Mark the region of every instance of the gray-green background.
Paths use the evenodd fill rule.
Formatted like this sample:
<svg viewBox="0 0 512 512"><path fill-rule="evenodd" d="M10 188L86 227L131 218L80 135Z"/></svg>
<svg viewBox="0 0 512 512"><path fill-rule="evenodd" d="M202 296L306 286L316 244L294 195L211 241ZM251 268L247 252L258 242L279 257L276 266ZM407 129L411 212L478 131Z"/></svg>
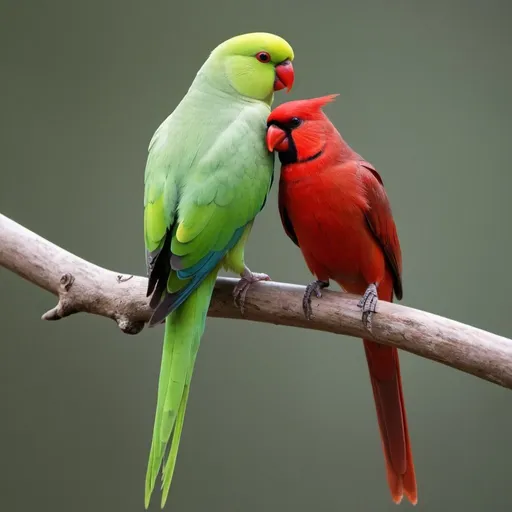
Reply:
<svg viewBox="0 0 512 512"><path fill-rule="evenodd" d="M211 48L236 33L259 30L276 32L290 40L296 51L296 86L291 95L279 94L276 101L340 92L340 97L327 111L349 142L381 170L393 207L404 254L405 303L511 337L510 150L512 128L510 8L505 1L239 1L4 1L0 1L0 126L1 132L0 211L56 243L96 263L128 273L144 273L142 222L143 171L148 141L158 125L177 104ZM395 511L387 487L371 391L361 344L357 340L295 329L209 318L198 361L168 511ZM0 476L0 511L142 512L143 486L153 421L163 330L154 328L135 337L124 336L110 321L81 314L57 323L42 323L39 316L54 304L52 296L0 269ZM434 363L402 352L403 379L419 487L419 511L502 512L512 507L512 392ZM248 265L281 281L306 283L310 278L300 254L283 233L277 215L276 188L256 224L248 249Z"/></svg>

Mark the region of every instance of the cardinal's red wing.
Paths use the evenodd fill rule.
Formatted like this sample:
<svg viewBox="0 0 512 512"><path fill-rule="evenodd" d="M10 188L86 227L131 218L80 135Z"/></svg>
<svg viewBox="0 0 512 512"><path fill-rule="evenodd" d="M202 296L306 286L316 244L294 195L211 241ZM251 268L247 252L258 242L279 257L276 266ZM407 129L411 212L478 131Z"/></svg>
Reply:
<svg viewBox="0 0 512 512"><path fill-rule="evenodd" d="M279 198L278 203L280 216L283 227L287 235L293 242L293 243L299 247L299 243L290 218L287 212L285 204L285 186L282 184L280 184L279 193Z"/></svg>
<svg viewBox="0 0 512 512"><path fill-rule="evenodd" d="M400 300L403 294L401 278L402 268L402 261L401 250L396 227L392 214L389 200L385 191L381 177L374 167L369 162L360 162L362 173L362 177L366 190L367 199L369 207L365 214L367 222L372 232L383 250L394 278L394 289L396 297Z"/></svg>

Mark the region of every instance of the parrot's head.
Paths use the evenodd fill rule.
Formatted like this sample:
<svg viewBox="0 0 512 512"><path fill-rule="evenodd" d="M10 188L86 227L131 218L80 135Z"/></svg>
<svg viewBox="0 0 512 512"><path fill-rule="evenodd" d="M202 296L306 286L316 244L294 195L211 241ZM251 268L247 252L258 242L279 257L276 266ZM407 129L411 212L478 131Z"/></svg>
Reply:
<svg viewBox="0 0 512 512"><path fill-rule="evenodd" d="M269 151L278 151L282 164L305 162L314 159L322 153L332 133L335 128L321 109L336 98L339 94L334 94L322 97L288 102L280 105L268 116L267 125L266 145Z"/></svg>
<svg viewBox="0 0 512 512"><path fill-rule="evenodd" d="M253 99L265 101L271 105L274 92L285 88L290 92L294 81L294 70L292 64L294 53L292 48L287 41L280 37L269 33L249 33L234 37L220 44L211 54L209 60L220 86L227 91L234 89L243 96Z"/></svg>

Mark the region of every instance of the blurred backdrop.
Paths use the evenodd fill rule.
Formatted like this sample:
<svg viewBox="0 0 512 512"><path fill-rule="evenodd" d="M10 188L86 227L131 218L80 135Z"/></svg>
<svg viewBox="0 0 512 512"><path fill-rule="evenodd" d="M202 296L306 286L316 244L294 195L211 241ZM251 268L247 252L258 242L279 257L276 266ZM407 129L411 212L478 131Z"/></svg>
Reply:
<svg viewBox="0 0 512 512"><path fill-rule="evenodd" d="M291 95L279 94L276 102L340 92L339 99L326 110L351 145L380 169L391 200L404 254L404 303L512 338L510 305L511 203L512 176L509 156L512 128L512 63L511 6L505 1L267 1L69 1L0 1L1 78L0 83L1 129L0 211L52 241L97 264L128 273L145 272L142 226L143 174L148 143L157 126L181 99L210 50L224 39L246 31L272 31L286 37L295 48L296 85ZM167 509L183 511L395 511L387 487L370 385L361 342L352 338L238 321L209 319L196 367L178 463ZM0 404L0 509L12 512L134 512L143 510L144 479L153 423L163 330L148 330L135 337L123 335L111 321L81 314L57 323L42 323L40 315L54 305L54 297L0 268ZM504 512L512 507L512 392L432 362L402 352L402 372L419 487L418 511ZM256 223L247 251L250 268L268 273L276 280L305 283L311 279L297 248L284 235L277 215L276 188ZM158 510L159 497L150 508Z"/></svg>

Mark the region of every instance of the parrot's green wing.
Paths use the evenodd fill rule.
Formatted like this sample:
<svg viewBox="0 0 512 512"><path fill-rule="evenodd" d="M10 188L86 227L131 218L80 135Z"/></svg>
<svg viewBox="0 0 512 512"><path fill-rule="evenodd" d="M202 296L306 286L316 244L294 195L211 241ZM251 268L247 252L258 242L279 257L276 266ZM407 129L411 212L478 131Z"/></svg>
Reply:
<svg viewBox="0 0 512 512"><path fill-rule="evenodd" d="M150 152L146 174L145 236L148 253L149 282L148 295L154 292L152 305L157 307L150 324L159 323L183 302L211 271L219 265L226 254L240 239L246 226L252 221L263 206L272 181L273 171L273 156L263 147L266 108L256 105L242 108L234 121L221 133L216 133L213 141L200 141L205 153L196 157L192 167L185 173L175 172L169 162L168 155Z"/></svg>

